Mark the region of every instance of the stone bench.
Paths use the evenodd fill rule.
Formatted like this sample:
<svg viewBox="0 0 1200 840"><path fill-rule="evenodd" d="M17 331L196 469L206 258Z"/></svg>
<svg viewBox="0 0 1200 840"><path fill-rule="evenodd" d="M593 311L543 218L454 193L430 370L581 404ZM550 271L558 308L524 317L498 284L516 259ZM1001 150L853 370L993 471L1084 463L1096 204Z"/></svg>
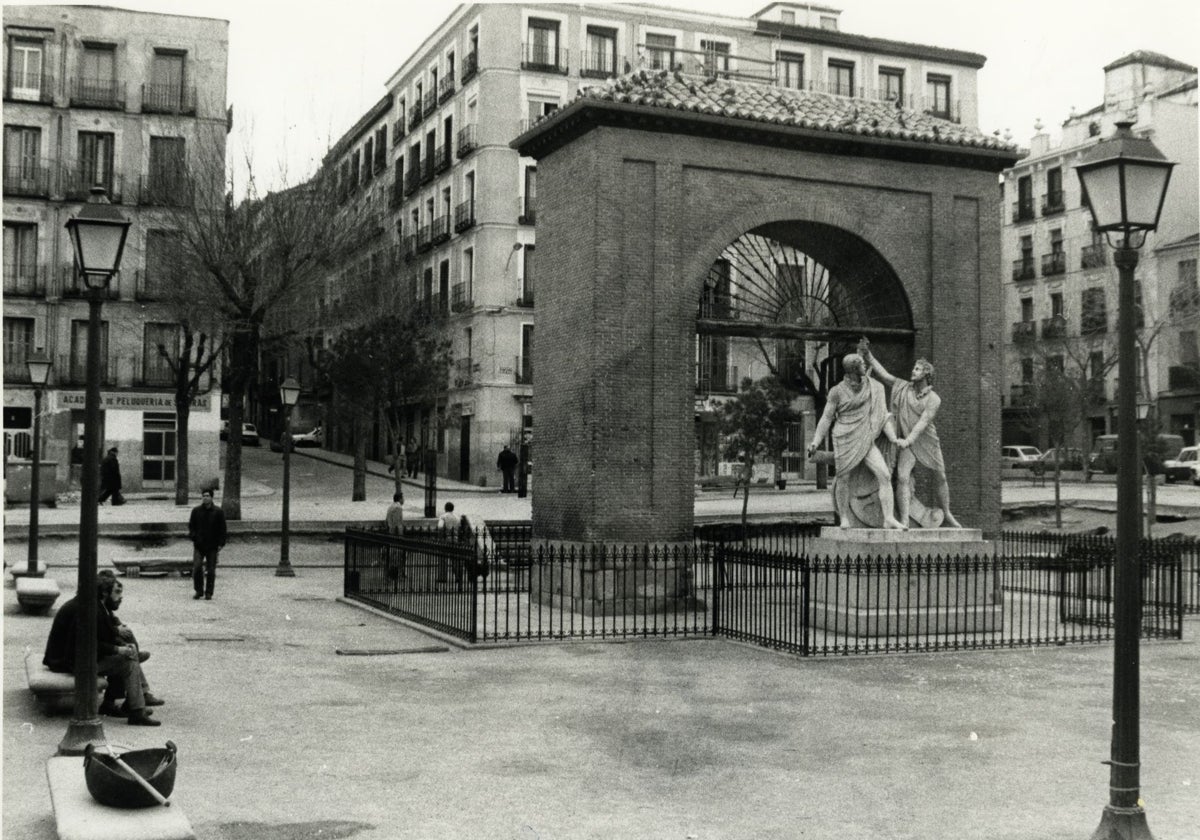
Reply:
<svg viewBox="0 0 1200 840"><path fill-rule="evenodd" d="M130 559L118 559L111 562L120 575L129 577L164 576L176 571L180 576L190 576L192 571L192 556L185 557L142 557Z"/></svg>
<svg viewBox="0 0 1200 840"><path fill-rule="evenodd" d="M21 577L16 580L15 586L18 603L25 612L33 614L45 613L54 603L58 599L60 592L59 586L55 580L48 578Z"/></svg>
<svg viewBox="0 0 1200 840"><path fill-rule="evenodd" d="M172 797L170 807L158 806L134 809L114 808L97 803L87 789L82 757L76 756L51 757L47 763L47 774L58 840L195 840L195 834L188 819Z"/></svg>
<svg viewBox="0 0 1200 840"><path fill-rule="evenodd" d="M43 653L31 651L25 655L26 674L28 687L45 711L50 714L72 710L74 706L74 693L75 683L73 674L54 672L42 663ZM98 693L107 688L107 679L103 676L97 676Z"/></svg>

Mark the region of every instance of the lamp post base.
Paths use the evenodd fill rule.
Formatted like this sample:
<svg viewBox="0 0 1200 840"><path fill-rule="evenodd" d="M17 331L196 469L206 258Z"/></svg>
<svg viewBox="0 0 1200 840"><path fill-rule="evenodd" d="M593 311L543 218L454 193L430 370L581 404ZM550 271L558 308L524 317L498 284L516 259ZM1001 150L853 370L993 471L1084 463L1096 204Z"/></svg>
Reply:
<svg viewBox="0 0 1200 840"><path fill-rule="evenodd" d="M275 576L280 577L295 577L295 572L290 563L276 565Z"/></svg>
<svg viewBox="0 0 1200 840"><path fill-rule="evenodd" d="M89 744L98 747L107 743L101 719L98 717L84 720L72 720L62 740L58 746L57 755L64 756L83 755Z"/></svg>
<svg viewBox="0 0 1200 840"><path fill-rule="evenodd" d="M1140 807L1118 807L1109 805L1104 808L1100 824L1089 840L1153 840L1144 809Z"/></svg>

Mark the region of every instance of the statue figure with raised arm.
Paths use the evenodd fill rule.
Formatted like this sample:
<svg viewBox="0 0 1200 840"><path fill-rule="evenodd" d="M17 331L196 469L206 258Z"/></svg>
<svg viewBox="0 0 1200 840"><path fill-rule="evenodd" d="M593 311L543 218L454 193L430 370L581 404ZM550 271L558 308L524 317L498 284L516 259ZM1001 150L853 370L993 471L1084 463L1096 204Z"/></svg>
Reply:
<svg viewBox="0 0 1200 840"><path fill-rule="evenodd" d="M892 376L870 352L868 341L864 338L858 349L875 374L891 388L891 410L902 436L898 441L899 453L896 466L898 519L907 524L912 503L912 474L915 464L920 463L935 474L937 501L943 516L941 524L957 528L962 527L951 512L948 485L942 451L934 421L941 404L940 396L933 390L934 365L924 359L918 359L912 369L911 382Z"/></svg>
<svg viewBox="0 0 1200 840"><path fill-rule="evenodd" d="M893 444L897 443L893 422L888 412L883 385L867 375L866 362L861 355L852 352L843 358L843 379L829 391L826 404L808 449L810 459L827 434L832 430L836 475L834 483L834 500L842 528L849 528L861 520L851 510L852 472L862 464L877 481L883 528L906 530L906 525L896 519L890 467L876 442L881 435Z"/></svg>

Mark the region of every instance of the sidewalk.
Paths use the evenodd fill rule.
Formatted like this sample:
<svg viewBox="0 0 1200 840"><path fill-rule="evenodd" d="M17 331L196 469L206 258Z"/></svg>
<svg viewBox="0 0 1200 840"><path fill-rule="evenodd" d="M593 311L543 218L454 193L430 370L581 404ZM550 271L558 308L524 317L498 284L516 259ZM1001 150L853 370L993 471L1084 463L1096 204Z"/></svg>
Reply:
<svg viewBox="0 0 1200 840"><path fill-rule="evenodd" d="M562 644L465 651L336 600L342 582L339 569L301 569L296 578L276 578L266 569L222 569L213 602L190 600L190 580L174 578L127 580L122 615L151 654L146 676L167 704L155 711L163 727L138 730L113 717L103 720L110 741L135 748L177 743L179 767L174 799L202 840L294 840L323 837L359 840L493 840L497 838L673 840L849 839L860 840L976 840L1086 837L1095 828L1107 796L1112 647L1103 646L806 660L719 640ZM1200 619L1186 621L1185 641L1142 646L1142 792L1156 838L1186 840L1200 823L1200 722L1196 670ZM13 590L4 590L4 838L55 839L45 768L66 728L68 718L43 716L24 687L22 652L42 650L50 619L18 614Z"/></svg>

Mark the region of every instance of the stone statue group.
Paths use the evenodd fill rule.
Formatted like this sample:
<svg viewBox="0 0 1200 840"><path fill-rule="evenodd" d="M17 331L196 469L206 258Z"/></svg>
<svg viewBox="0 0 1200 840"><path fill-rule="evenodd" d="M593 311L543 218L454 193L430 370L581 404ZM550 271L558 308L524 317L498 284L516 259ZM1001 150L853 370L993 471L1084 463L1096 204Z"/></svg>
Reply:
<svg viewBox="0 0 1200 840"><path fill-rule="evenodd" d="M866 527L906 530L911 522L923 527L962 527L950 511L949 493L941 447L934 421L942 400L931 386L935 368L927 360L917 359L909 381L891 375L871 353L868 340L863 337L856 351L843 357L844 378L831 389L808 450L810 459L832 430L836 474L832 490L841 528ZM912 473L917 462L934 473L938 508L928 510L912 493ZM892 388L890 408L884 390L885 383ZM896 482L893 492L893 465Z"/></svg>

